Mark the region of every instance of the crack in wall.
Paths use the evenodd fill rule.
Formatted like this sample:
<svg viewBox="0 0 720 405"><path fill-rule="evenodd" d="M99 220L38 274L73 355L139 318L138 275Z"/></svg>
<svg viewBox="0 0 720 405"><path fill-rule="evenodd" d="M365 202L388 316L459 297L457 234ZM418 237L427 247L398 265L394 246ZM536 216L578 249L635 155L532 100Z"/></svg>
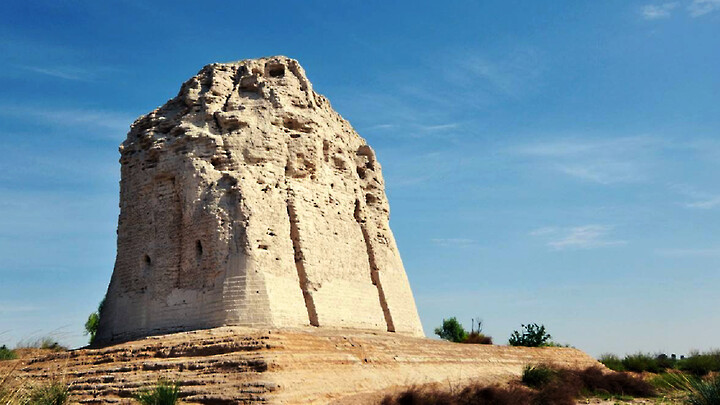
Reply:
<svg viewBox="0 0 720 405"><path fill-rule="evenodd" d="M290 236L292 243L294 255L294 260L298 275L300 288L302 292L308 314L309 322L312 326L319 326L318 317L315 305L314 300L309 290L309 284L304 264L304 258L300 241L300 237L298 227L298 220L296 211L289 195L287 201L287 209L290 226Z"/></svg>
<svg viewBox="0 0 720 405"><path fill-rule="evenodd" d="M366 220L362 218L360 203L360 201L356 199L355 204L354 217L359 226L360 226L367 252L369 265L371 270L371 282L377 287L379 300L389 332L395 332L394 323L387 302L386 298L379 275L379 268L377 264L369 233L367 229Z"/></svg>

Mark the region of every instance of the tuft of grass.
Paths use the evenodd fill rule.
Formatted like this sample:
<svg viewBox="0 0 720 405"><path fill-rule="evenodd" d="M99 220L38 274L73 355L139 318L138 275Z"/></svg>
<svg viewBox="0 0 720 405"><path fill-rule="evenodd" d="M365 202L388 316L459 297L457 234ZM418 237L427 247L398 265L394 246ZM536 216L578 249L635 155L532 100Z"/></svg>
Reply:
<svg viewBox="0 0 720 405"><path fill-rule="evenodd" d="M540 388L546 385L550 382L557 376L557 371L548 366L543 364L535 366L528 365L524 368L521 380L526 386L533 388Z"/></svg>
<svg viewBox="0 0 720 405"><path fill-rule="evenodd" d="M689 392L696 379L694 376L688 376L687 374L679 372L665 372L657 375L650 379L650 384L654 386L657 390L668 393L679 392Z"/></svg>
<svg viewBox="0 0 720 405"><path fill-rule="evenodd" d="M21 402L22 404L43 405L63 405L68 402L69 394L69 387L65 384L57 382L54 382L49 384L37 386L31 389L27 397L26 401Z"/></svg>
<svg viewBox="0 0 720 405"><path fill-rule="evenodd" d="M39 349L55 351L65 351L69 349L58 342L58 341L51 337L42 337L32 341L23 341L19 342L16 348L19 349L23 349L27 348L32 349Z"/></svg>
<svg viewBox="0 0 720 405"><path fill-rule="evenodd" d="M716 376L709 380L703 380L699 379L692 381L690 394L687 399L687 403L690 405L715 405L720 404L720 376Z"/></svg>
<svg viewBox="0 0 720 405"><path fill-rule="evenodd" d="M3 346L0 346L0 361L5 360L11 360L17 358L17 355L15 351L10 349L5 345L1 345Z"/></svg>
<svg viewBox="0 0 720 405"><path fill-rule="evenodd" d="M144 390L138 393L135 397L136 401L144 405L173 405L178 403L180 391L177 383L170 380L160 379L155 386L151 389Z"/></svg>

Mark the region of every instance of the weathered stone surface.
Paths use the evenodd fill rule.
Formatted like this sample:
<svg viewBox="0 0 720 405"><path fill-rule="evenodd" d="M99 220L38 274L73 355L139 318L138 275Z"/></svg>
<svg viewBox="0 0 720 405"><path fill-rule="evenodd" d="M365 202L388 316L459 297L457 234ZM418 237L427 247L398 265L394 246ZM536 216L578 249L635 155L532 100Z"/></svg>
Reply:
<svg viewBox="0 0 720 405"><path fill-rule="evenodd" d="M183 85L177 97L136 121L120 149L122 171L117 258L97 336L99 342L121 341L153 334L230 325L280 328L310 326L380 330L423 336L414 300L389 224L389 208L380 166L372 149L311 85L296 60L280 56L222 64L210 64Z"/></svg>

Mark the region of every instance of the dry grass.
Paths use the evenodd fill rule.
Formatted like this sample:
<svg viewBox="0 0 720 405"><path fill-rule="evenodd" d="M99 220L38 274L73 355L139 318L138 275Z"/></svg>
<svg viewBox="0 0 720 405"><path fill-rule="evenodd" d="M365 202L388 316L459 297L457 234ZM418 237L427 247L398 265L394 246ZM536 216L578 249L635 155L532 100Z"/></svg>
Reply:
<svg viewBox="0 0 720 405"><path fill-rule="evenodd" d="M384 398L383 405L491 405L575 405L578 397L598 395L605 397L614 395L619 396L651 397L657 395L653 386L641 379L625 373L605 372L596 366L581 370L553 368L541 365L527 368L525 374L533 376L527 378L532 384L534 388L523 386L516 382L506 386L488 386L472 385L458 392L450 392L434 388L413 388L402 393ZM543 378L534 378L541 374Z"/></svg>

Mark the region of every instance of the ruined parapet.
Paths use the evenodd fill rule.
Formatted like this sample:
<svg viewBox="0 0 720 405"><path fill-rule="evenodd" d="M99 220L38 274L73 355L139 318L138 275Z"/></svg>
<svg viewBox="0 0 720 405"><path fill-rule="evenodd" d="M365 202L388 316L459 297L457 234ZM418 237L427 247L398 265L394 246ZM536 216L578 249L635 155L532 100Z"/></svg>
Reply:
<svg viewBox="0 0 720 405"><path fill-rule="evenodd" d="M97 336L97 342L125 340L151 334L229 325L282 328L308 326L378 330L423 336L414 300L389 224L389 207L379 164L372 149L311 85L296 60L280 56L222 64L210 64L183 85L177 97L136 121L120 149L122 170L117 258Z"/></svg>

